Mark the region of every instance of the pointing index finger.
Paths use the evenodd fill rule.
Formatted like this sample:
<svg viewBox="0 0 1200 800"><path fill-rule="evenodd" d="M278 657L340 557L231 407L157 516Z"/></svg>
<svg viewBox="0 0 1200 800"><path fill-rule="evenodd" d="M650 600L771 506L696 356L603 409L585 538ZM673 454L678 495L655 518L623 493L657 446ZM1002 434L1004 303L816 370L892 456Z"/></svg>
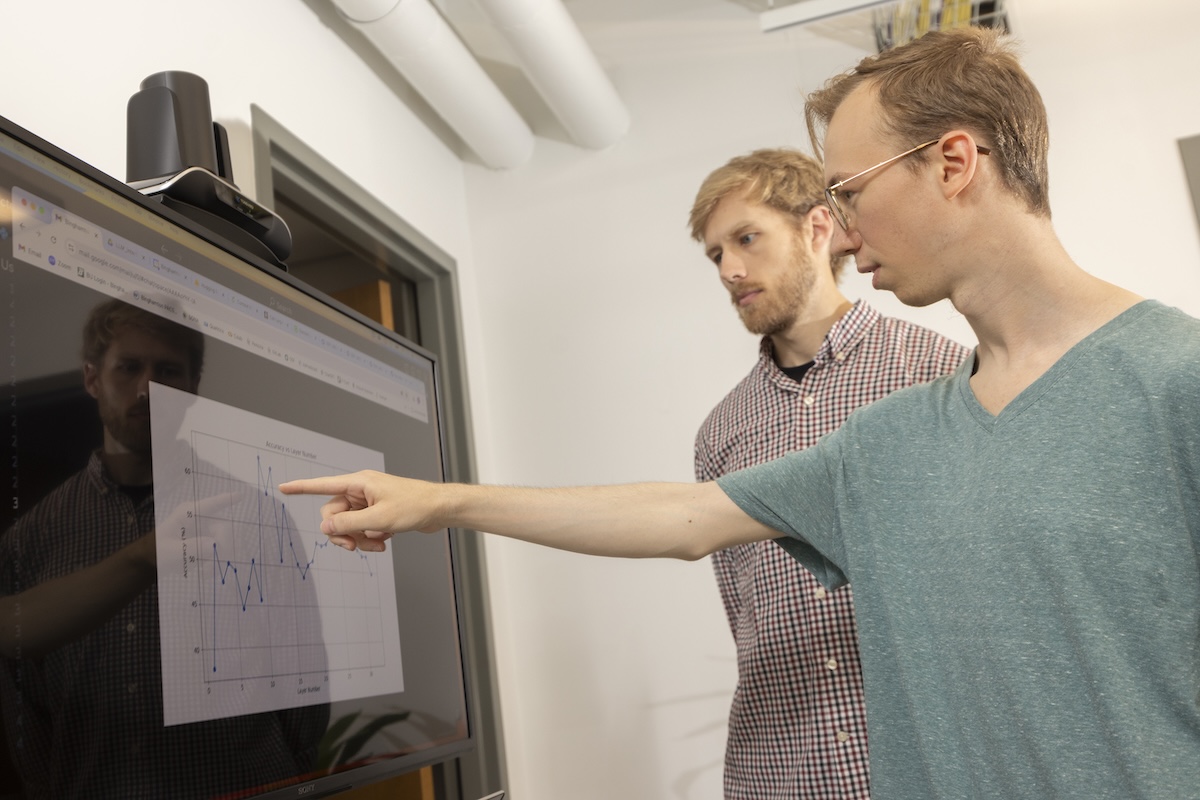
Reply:
<svg viewBox="0 0 1200 800"><path fill-rule="evenodd" d="M348 493L351 489L351 485L345 476L329 476L316 478L292 480L279 485L279 489L283 494L341 495Z"/></svg>

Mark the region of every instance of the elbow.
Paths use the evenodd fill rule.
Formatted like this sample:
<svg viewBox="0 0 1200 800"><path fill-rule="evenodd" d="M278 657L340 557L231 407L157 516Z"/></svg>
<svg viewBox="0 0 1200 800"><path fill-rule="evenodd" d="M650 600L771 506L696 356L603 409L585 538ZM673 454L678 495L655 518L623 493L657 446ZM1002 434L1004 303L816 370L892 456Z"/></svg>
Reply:
<svg viewBox="0 0 1200 800"><path fill-rule="evenodd" d="M697 539L693 539L682 543L670 552L665 554L666 556L680 560L693 562L698 561L712 554L717 548L707 546L703 541Z"/></svg>

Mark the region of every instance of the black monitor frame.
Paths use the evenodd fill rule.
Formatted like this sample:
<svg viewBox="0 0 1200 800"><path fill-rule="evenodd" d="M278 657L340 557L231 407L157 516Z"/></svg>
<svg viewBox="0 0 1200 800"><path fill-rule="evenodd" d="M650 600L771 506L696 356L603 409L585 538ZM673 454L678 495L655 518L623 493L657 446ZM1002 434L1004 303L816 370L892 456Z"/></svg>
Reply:
<svg viewBox="0 0 1200 800"><path fill-rule="evenodd" d="M313 302L429 360L433 369L433 401L430 408L440 422L438 436L441 455L441 480L446 480L446 436L443 410L441 368L437 356L290 275L282 269L215 231L141 193L4 118L0 116L0 135L9 137L143 211L147 211L233 257L262 275L302 294ZM461 678L463 711L466 735L328 775L305 777L287 785L236 795L240 797L270 800L298 797L324 797L449 760L470 750L475 744L475 725L470 700L469 676L463 662L468 650L462 617L459 553L455 537L448 531L443 531L448 548L455 617L457 622L458 668ZM0 214L0 224L6 215Z"/></svg>

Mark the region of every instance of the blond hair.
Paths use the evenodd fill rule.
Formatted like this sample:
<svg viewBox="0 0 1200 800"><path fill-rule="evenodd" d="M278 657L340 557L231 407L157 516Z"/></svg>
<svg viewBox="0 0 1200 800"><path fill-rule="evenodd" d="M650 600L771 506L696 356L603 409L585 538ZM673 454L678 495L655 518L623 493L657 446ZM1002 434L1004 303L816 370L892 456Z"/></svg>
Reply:
<svg viewBox="0 0 1200 800"><path fill-rule="evenodd" d="M705 230L717 205L726 197L736 193L744 193L747 200L765 205L791 217L798 227L813 207L823 203L824 178L821 164L810 156L791 148L769 148L756 150L748 154L734 158L708 175L698 190L689 218L692 237L702 243ZM830 256L830 267L835 279L839 276L846 258Z"/></svg>

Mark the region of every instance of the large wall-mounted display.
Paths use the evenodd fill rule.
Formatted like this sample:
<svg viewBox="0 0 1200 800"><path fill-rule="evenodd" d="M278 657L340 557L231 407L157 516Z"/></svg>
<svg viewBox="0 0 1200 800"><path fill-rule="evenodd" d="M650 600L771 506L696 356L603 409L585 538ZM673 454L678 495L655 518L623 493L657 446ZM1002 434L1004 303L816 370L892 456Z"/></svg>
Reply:
<svg viewBox="0 0 1200 800"><path fill-rule="evenodd" d="M472 746L459 619L456 554L450 533L397 536L386 553L349 552L330 545L319 531L319 501L280 495L282 480L370 468L432 480L445 479L437 358L230 243L0 119L0 312L5 445L0 546L0 691L8 756L25 797L317 797L453 757Z"/></svg>

